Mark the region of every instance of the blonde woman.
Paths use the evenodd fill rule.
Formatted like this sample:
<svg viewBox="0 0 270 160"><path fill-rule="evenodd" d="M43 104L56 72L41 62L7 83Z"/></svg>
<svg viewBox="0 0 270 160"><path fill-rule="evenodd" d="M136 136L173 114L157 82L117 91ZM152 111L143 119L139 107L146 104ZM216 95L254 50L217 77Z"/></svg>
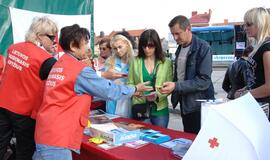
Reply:
<svg viewBox="0 0 270 160"><path fill-rule="evenodd" d="M132 48L132 46L130 42L125 36L119 35L115 35L111 40L110 44L111 44L112 51L113 53L111 57L107 60L106 65L106 70L112 72L118 72L122 73L127 76L123 78L121 78L116 79L113 81L117 84L126 84L128 72L129 70L129 61L133 58L134 52ZM125 117L130 117L131 113L130 106L130 99L121 99L117 101L107 101L106 104L106 110L108 113L115 114Z"/></svg>
<svg viewBox="0 0 270 160"><path fill-rule="evenodd" d="M35 17L25 37L25 42L22 42L11 45L8 50L5 67L0 86L0 126L1 130L0 135L0 159L3 159L4 154L11 139L14 133L16 140L16 159L31 159L35 149L34 135L35 127L35 116L35 112L41 104L43 95L45 81L41 81L40 73L43 64L48 58L52 57L49 52L53 52L53 47L58 29L56 23L46 17Z"/></svg>
<svg viewBox="0 0 270 160"><path fill-rule="evenodd" d="M266 8L259 7L257 8L253 8L249 10L245 13L244 19L246 34L247 32L248 37L252 37L255 39L255 43L253 52L249 55L248 64L249 65L248 72L248 85L245 89L238 90L234 96L238 97L247 92L247 88L251 94L255 97L258 102L265 102L269 103L270 101L270 57L270 15Z"/></svg>

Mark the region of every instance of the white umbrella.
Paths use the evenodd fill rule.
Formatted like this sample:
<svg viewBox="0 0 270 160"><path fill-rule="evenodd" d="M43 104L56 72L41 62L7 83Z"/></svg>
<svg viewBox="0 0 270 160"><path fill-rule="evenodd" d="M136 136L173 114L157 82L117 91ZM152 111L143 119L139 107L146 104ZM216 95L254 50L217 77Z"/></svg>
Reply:
<svg viewBox="0 0 270 160"><path fill-rule="evenodd" d="M260 106L252 96L249 93L244 96L235 100L226 103L215 105L210 106L206 117L202 127L200 131L195 140L183 158L183 160L210 160L214 159L223 160L265 160L270 159L270 154L269 149L270 143L270 139L269 135L270 131L270 124L268 120Z"/></svg>

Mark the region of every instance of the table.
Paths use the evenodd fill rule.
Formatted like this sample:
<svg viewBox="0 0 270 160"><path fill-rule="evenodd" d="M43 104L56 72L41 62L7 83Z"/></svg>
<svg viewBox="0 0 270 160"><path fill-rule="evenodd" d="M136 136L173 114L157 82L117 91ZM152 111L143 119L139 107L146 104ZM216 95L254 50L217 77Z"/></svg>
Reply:
<svg viewBox="0 0 270 160"><path fill-rule="evenodd" d="M81 147L81 153L80 155L75 153L73 153L73 160L176 160L178 159L171 155L171 151L168 149L164 147L154 144L150 143L145 146L141 147L142 148L135 149L123 146L122 146L107 150L102 149L98 147L94 144L88 142L89 137L84 135ZM125 118L118 118L113 120L115 122L121 122L136 123L145 125L148 128L152 129L157 130L164 134L170 135L172 139L177 138L185 138L193 140L195 139L196 135L194 134L187 133L159 127L129 119Z"/></svg>
<svg viewBox="0 0 270 160"><path fill-rule="evenodd" d="M103 107L105 107L105 101L94 101L91 103L90 110L96 109L99 109Z"/></svg>

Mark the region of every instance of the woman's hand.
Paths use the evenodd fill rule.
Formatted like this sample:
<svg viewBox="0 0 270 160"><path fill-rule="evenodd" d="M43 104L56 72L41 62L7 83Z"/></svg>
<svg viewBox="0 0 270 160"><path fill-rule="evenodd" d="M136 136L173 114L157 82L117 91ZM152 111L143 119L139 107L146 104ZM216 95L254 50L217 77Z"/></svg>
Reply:
<svg viewBox="0 0 270 160"><path fill-rule="evenodd" d="M240 89L235 92L234 97L235 99L240 97L248 92L248 89L247 91L245 87L241 89Z"/></svg>
<svg viewBox="0 0 270 160"><path fill-rule="evenodd" d="M153 87L151 86L146 86L151 83L148 81L146 82L140 83L136 85L136 92L142 92L149 91L153 91Z"/></svg>

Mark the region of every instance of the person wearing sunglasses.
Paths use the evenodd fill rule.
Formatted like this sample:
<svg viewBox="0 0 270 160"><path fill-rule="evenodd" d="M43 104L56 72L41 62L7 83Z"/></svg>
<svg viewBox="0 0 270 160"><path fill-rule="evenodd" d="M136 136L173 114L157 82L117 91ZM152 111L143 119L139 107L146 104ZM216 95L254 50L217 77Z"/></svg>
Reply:
<svg viewBox="0 0 270 160"><path fill-rule="evenodd" d="M144 82L151 81L150 85L155 89L150 92L142 92L141 96L133 97L132 100L132 115L133 119L140 120L162 127L167 128L169 120L169 115L168 102L167 98L168 94L161 94L158 89L163 83L168 81L172 81L173 75L173 71L172 62L168 59L166 59L162 49L161 41L157 32L153 29L146 29L141 35L139 39L138 50L139 50L138 55L135 59L131 61L127 85L135 85ZM139 108L143 108L140 112Z"/></svg>
<svg viewBox="0 0 270 160"><path fill-rule="evenodd" d="M105 71L105 61L110 57L112 53L111 52L110 39L108 38L102 38L99 43L99 48L100 52L98 56L98 57L93 59L94 63L94 67L96 71L103 71L101 72Z"/></svg>
<svg viewBox="0 0 270 160"><path fill-rule="evenodd" d="M43 101L37 114L36 123L35 139L36 143L36 151L32 160L72 160L72 152L79 153L83 134L83 130L87 124L90 107L93 95L108 100L117 100L121 98L129 98L137 92L147 91L153 88L145 85L147 83L141 83L135 86L116 85L111 81L99 77L93 69L82 62L81 60L85 58L88 54L90 34L88 30L79 26L78 24L73 24L75 25L63 27L60 32L59 43L65 54L55 63L46 81Z"/></svg>
<svg viewBox="0 0 270 160"><path fill-rule="evenodd" d="M244 16L244 24L246 33L248 37L255 39L254 50L250 53L248 61L248 83L246 87L237 91L235 94L236 98L240 96L249 91L256 99L258 102L269 103L270 101L270 56L270 15L267 9L260 7L256 7L258 8L253 8L247 11Z"/></svg>
<svg viewBox="0 0 270 160"><path fill-rule="evenodd" d="M5 64L5 60L4 56L0 54L0 82L1 84L1 79L4 68Z"/></svg>
<svg viewBox="0 0 270 160"><path fill-rule="evenodd" d="M55 36L58 30L56 23L46 17L35 17L32 22L25 36L25 42L13 44L8 48L5 67L0 86L0 129L1 127L0 136L0 159L2 159L12 136L15 135L16 141L16 159L31 159L35 149L34 137L35 123L34 116L35 109L41 105L45 82L46 81L42 81L39 75L40 69L45 60L53 56L48 52L52 52L52 48L55 38Z"/></svg>

